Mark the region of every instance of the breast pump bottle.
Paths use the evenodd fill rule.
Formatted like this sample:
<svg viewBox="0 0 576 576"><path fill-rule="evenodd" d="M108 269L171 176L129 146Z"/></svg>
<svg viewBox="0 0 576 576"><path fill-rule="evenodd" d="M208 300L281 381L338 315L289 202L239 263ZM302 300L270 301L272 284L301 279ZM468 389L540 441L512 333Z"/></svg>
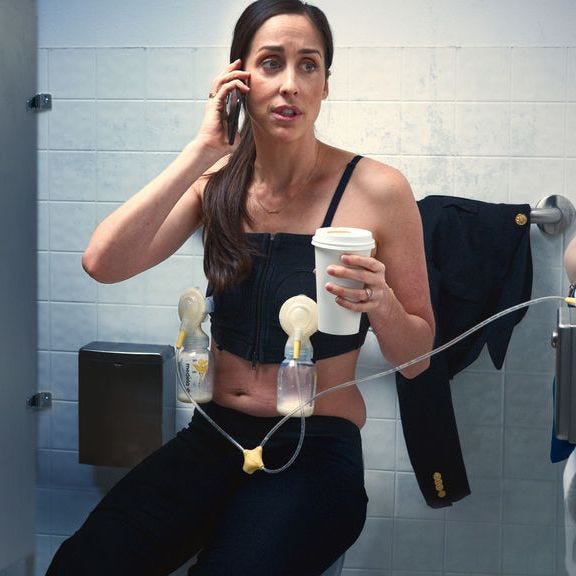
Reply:
<svg viewBox="0 0 576 576"><path fill-rule="evenodd" d="M277 411L283 415L291 415L296 417L313 415L314 403L312 399L316 393L316 369L312 361L313 349L309 338L317 329L316 303L305 295L298 295L287 300L281 308L279 317L282 328L289 335L285 348L285 357L279 368L277 378Z"/></svg>
<svg viewBox="0 0 576 576"><path fill-rule="evenodd" d="M190 404L193 400L199 404L208 402L212 399L213 385L212 371L213 369L211 353L209 349L209 337L202 329L201 325L207 315L206 299L198 289L190 288L181 295L179 302L178 309L181 325L176 346L177 368L177 398L179 402Z"/></svg>

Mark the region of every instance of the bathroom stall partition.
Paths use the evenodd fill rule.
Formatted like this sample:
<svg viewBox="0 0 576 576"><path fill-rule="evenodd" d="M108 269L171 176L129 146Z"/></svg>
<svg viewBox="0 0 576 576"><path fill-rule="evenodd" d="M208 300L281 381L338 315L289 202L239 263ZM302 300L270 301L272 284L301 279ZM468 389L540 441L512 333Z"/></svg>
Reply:
<svg viewBox="0 0 576 576"><path fill-rule="evenodd" d="M115 471L78 464L78 349L95 340L173 344L179 328L177 305L180 294L191 285L204 289L201 236L196 235L172 258L143 275L116 285L97 285L81 269L81 254L96 223L160 171L192 137L199 124L213 77L225 64L232 25L246 1L171 0L165 3L135 0L39 0L38 90L53 94L53 111L38 115L39 221L39 380L51 387L53 407L39 414L37 504L37 572L40 576L62 539L73 532L104 492ZM317 124L319 138L398 167L406 175L418 199L437 194L457 196L493 203L526 203L535 207L542 198L555 193L576 200L576 4L570 1L547 2L434 0L359 0L359 4L319 0L333 24L337 48L326 101ZM404 441L393 376L362 384L369 418L362 431L369 507L363 534L346 556L343 576L565 576L566 534L562 482L563 465L549 462L555 349L549 345L556 321L557 303L533 306L514 331L502 370L495 370L486 351L451 383L456 418L472 494L447 508L431 509L421 496ZM575 233L574 225L558 236L530 227L534 274L532 296L564 295L568 287L561 260L565 244ZM359 377L386 368L371 334L360 357Z"/></svg>
<svg viewBox="0 0 576 576"><path fill-rule="evenodd" d="M36 326L36 210L36 114L27 108L27 102L34 96L36 88L36 7L34 1L4 0L0 4L0 574L8 576L27 576L31 573L35 548L35 453L37 413L26 405L36 390L37 331Z"/></svg>

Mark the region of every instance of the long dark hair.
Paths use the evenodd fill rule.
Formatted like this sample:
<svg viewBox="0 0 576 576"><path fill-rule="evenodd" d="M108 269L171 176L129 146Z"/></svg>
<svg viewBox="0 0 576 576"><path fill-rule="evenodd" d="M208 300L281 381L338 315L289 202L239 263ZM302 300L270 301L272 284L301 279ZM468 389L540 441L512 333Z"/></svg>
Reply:
<svg viewBox="0 0 576 576"><path fill-rule="evenodd" d="M204 227L204 271L214 291L219 292L229 285L242 279L250 272L254 251L248 242L242 230L242 221L251 221L246 209L247 190L253 176L253 170L256 154L255 144L250 120L247 115L240 131L241 141L225 167L211 175L205 187L203 205ZM262 25L271 17L287 14L305 15L312 22L321 35L324 45L324 56L327 76L333 59L333 40L331 30L325 15L319 8L305 3L300 0L257 0L246 8L238 20L235 27L230 52L230 63L240 59L244 62L251 48L253 37Z"/></svg>

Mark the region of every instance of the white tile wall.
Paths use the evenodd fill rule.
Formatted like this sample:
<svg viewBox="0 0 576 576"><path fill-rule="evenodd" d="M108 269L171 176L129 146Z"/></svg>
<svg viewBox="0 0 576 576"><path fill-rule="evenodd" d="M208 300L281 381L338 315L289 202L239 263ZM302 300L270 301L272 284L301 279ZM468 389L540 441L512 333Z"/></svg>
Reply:
<svg viewBox="0 0 576 576"><path fill-rule="evenodd" d="M146 132L146 102L138 100L127 101L111 100L101 100L96 103L96 140L98 149L109 151L117 150L121 151L126 150L146 150L150 144Z"/></svg>
<svg viewBox="0 0 576 576"><path fill-rule="evenodd" d="M198 81L198 77L195 70L199 51L195 49L174 48L176 49L155 49L147 50L146 93L148 99L159 100L186 100L202 98L206 93L200 92L202 85Z"/></svg>
<svg viewBox="0 0 576 576"><path fill-rule="evenodd" d="M95 51L90 49L64 49L62 50L53 50L49 55L49 61L48 84L51 91L58 93L60 98L77 99L90 99L95 97L96 91L96 60Z"/></svg>
<svg viewBox="0 0 576 576"><path fill-rule="evenodd" d="M569 48L567 51L567 100L573 102L576 100L576 48Z"/></svg>
<svg viewBox="0 0 576 576"><path fill-rule="evenodd" d="M349 113L343 117L347 119L346 128L350 131L352 122L362 122L365 128L355 134L350 134L349 138L357 150L363 150L365 154L397 154L400 149L400 133L402 122L401 108L399 103L381 101L383 102L351 102ZM337 114L343 114L341 107ZM336 137L341 137L341 134L335 134Z"/></svg>
<svg viewBox="0 0 576 576"><path fill-rule="evenodd" d="M563 156L565 147L564 141L565 125L565 105L559 103L519 102L514 105L511 110L510 129L510 151L513 156L546 157Z"/></svg>
<svg viewBox="0 0 576 576"><path fill-rule="evenodd" d="M407 155L449 155L453 153L455 136L454 123L454 110L452 105L444 102L407 102L402 104L401 111L402 119L401 130L401 153Z"/></svg>
<svg viewBox="0 0 576 576"><path fill-rule="evenodd" d="M547 189L552 190L564 190L564 161L560 158L545 158L525 157L523 158L512 158L510 162L510 198L513 198L515 202L529 202L538 195L542 196L542 191Z"/></svg>
<svg viewBox="0 0 576 576"><path fill-rule="evenodd" d="M576 155L576 104L571 103L566 106L566 156L572 156ZM572 97L573 101L576 97Z"/></svg>
<svg viewBox="0 0 576 576"><path fill-rule="evenodd" d="M566 68L567 50L559 48L515 48L512 52L512 92L511 97L513 101L560 102L565 101L566 85Z"/></svg>
<svg viewBox="0 0 576 576"><path fill-rule="evenodd" d="M502 569L504 573L529 575L553 574L555 567L555 548L556 532L554 527L505 525L503 529L503 542Z"/></svg>
<svg viewBox="0 0 576 576"><path fill-rule="evenodd" d="M446 510L446 519L449 521L461 522L465 521L496 524L501 521L502 513L502 482L500 477L490 478L481 475L477 476L469 475L471 484L473 488L473 496L468 497L460 501L455 505Z"/></svg>
<svg viewBox="0 0 576 576"><path fill-rule="evenodd" d="M96 95L98 99L125 99L136 100L146 97L146 50L141 48L132 49L101 49L96 52L96 72L97 76Z"/></svg>
<svg viewBox="0 0 576 576"><path fill-rule="evenodd" d="M402 50L397 48L376 48L358 48L349 52L349 70L355 72L354 77L346 74L349 84L349 101L400 101L402 86L401 82L402 74Z"/></svg>
<svg viewBox="0 0 576 576"><path fill-rule="evenodd" d="M500 573L502 549L502 528L499 524L463 522L455 522L447 524L445 547L444 570L451 572L496 574Z"/></svg>
<svg viewBox="0 0 576 576"><path fill-rule="evenodd" d="M96 146L96 102L88 100L62 100L53 101L53 108L49 117L49 145L51 150L94 150Z"/></svg>
<svg viewBox="0 0 576 576"><path fill-rule="evenodd" d="M490 156L505 157L509 154L510 146L509 142L510 108L509 104L497 102L466 102L456 104L455 115L455 130L456 146L460 155L469 156Z"/></svg>
<svg viewBox="0 0 576 576"><path fill-rule="evenodd" d="M115 151L107 152L102 151L97 154L95 164L97 188L97 200L104 202L122 202L145 184L166 165L171 161L173 155L164 153L136 152Z"/></svg>
<svg viewBox="0 0 576 576"><path fill-rule="evenodd" d="M54 110L39 119L39 371L41 387L54 393L54 409L40 415L38 450L38 575L42 573L59 543L76 528L101 495L104 470L78 464L77 348L95 339L172 343L178 327L176 305L181 290L194 284L204 289L201 237L198 233L170 260L140 277L112 286L95 284L81 270L80 257L96 222L163 168L197 129L211 78L226 62L226 48L172 47L45 48L39 51L39 89L53 92ZM363 430L369 514L363 534L346 556L345 576L488 575L564 575L564 518L560 502L562 465L550 465L551 386L554 357L548 341L554 324L556 304L531 309L514 333L503 371L494 371L487 353L453 381L454 402L472 495L450 508L437 510L427 507L419 491L402 436L393 375L362 383L370 417ZM431 194L449 194L493 202L536 203L545 195L559 193L576 199L576 48L506 47L432 47L338 47L330 85L331 93L318 122L318 134L328 141L392 163L405 172L418 198ZM563 238L546 237L534 227L532 234L535 273L534 296L562 293L567 287L562 265ZM359 377L387 369L370 334L360 360Z"/></svg>
<svg viewBox="0 0 576 576"><path fill-rule="evenodd" d="M439 521L417 520L400 519L395 520L394 526L393 549L393 568L397 569L417 571L439 571L443 568L445 540L444 522Z"/></svg>
<svg viewBox="0 0 576 576"><path fill-rule="evenodd" d="M90 202L51 202L50 207L50 214L49 241L51 250L62 251L78 251L80 247L87 244L96 222L95 209L94 203Z"/></svg>
<svg viewBox="0 0 576 576"><path fill-rule="evenodd" d="M455 64L456 52L449 48L407 48L403 51L402 74L402 88L401 99L407 101L453 101L455 96Z"/></svg>
<svg viewBox="0 0 576 576"><path fill-rule="evenodd" d="M456 100L461 101L478 101L482 102L501 101L508 101L510 97L511 75L511 61L509 48L462 48L457 51L457 65Z"/></svg>
<svg viewBox="0 0 576 576"><path fill-rule="evenodd" d="M48 153L46 159L49 169L47 183L51 200L72 201L93 201L96 196L97 187L96 172L96 152L79 152L75 151L65 152L55 151Z"/></svg>

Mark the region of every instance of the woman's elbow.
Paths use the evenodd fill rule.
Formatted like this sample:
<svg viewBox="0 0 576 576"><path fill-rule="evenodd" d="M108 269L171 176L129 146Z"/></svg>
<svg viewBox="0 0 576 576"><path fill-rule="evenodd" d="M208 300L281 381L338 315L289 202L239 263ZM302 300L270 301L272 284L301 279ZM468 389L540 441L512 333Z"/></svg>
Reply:
<svg viewBox="0 0 576 576"><path fill-rule="evenodd" d="M89 276L98 282L103 283L113 283L117 281L110 273L109 267L104 263L102 258L90 247L82 254L82 267Z"/></svg>
<svg viewBox="0 0 576 576"><path fill-rule="evenodd" d="M402 375L408 379L412 379L417 377L428 369L430 365L430 358L432 354L432 350L434 345L435 333L435 323L433 318L424 324L423 330L424 330L422 345L418 357L427 356L420 361L410 365L400 371Z"/></svg>
<svg viewBox="0 0 576 576"><path fill-rule="evenodd" d="M415 378L424 372L429 368L431 359L427 358L423 360L408 367L399 371L405 378L410 380Z"/></svg>

